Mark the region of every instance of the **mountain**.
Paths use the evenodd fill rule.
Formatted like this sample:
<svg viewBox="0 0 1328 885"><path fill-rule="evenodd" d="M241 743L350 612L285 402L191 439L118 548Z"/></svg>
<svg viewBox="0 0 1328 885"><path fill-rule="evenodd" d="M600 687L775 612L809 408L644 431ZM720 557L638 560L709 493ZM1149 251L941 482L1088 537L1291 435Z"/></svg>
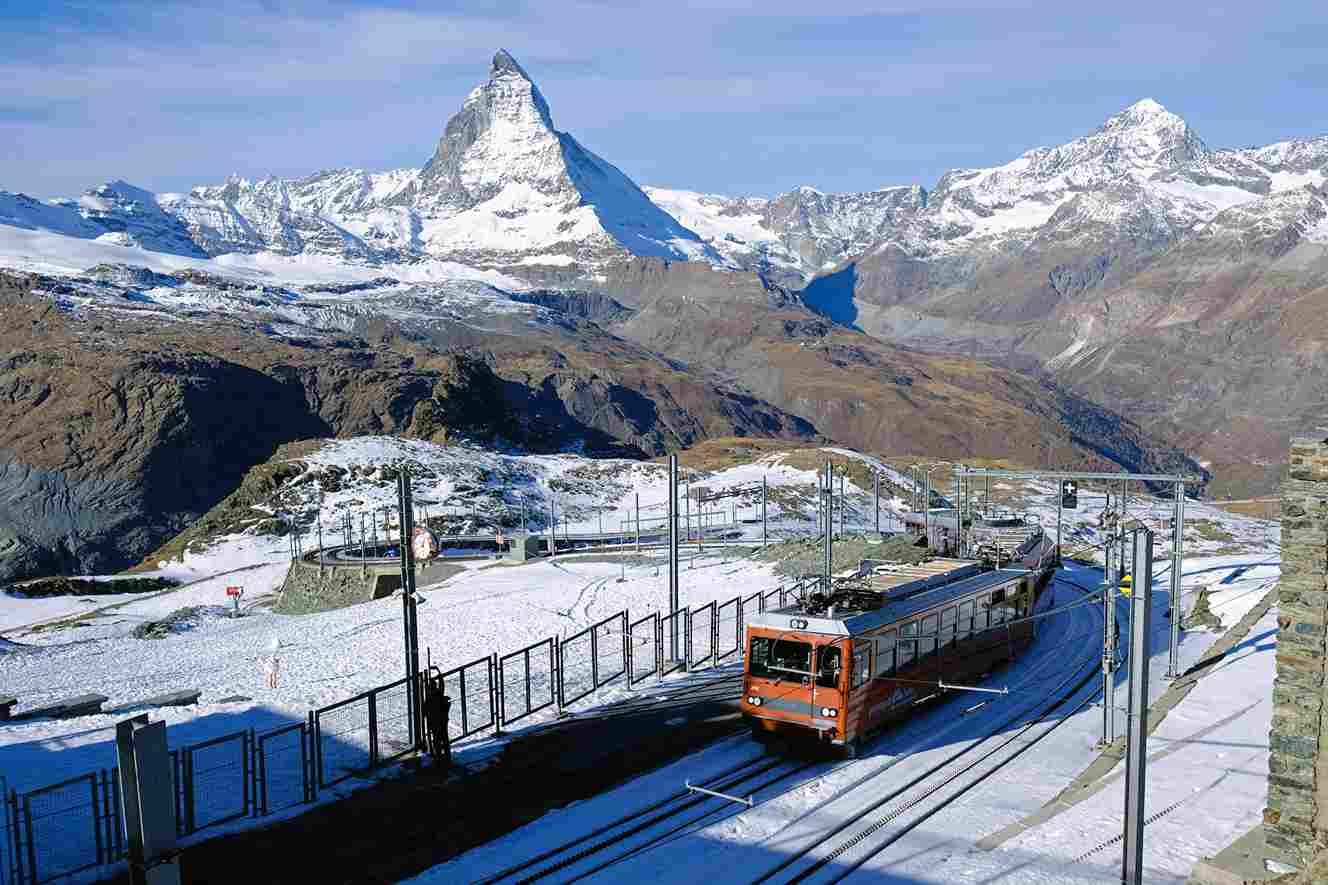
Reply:
<svg viewBox="0 0 1328 885"><path fill-rule="evenodd" d="M1076 392L1139 420L1173 428L1173 440L1217 466L1266 464L1232 490L1241 493L1270 487L1292 429L1325 413L1318 377L1324 366L1321 323L1300 315L1324 290L1328 250L1321 215L1328 171L1328 137L1236 150L1212 150L1182 118L1147 99L1110 118L1098 130L1057 147L1037 148L1000 167L949 171L926 195L925 206L888 226L871 248L813 279L801 293L805 302L827 317L884 341L935 351L998 359L1029 371L1042 372Z"/></svg>
<svg viewBox="0 0 1328 885"><path fill-rule="evenodd" d="M657 205L698 233L728 266L757 271L791 285L802 286L810 277L862 253L908 221L926 206L927 193L919 186L894 187L865 193L826 194L806 185L771 199L739 198L652 187L644 190Z"/></svg>
<svg viewBox="0 0 1328 885"><path fill-rule="evenodd" d="M1134 402L1117 365L1158 373L1151 351L1103 350L1094 337L1114 325L1127 300L1099 317L1099 291L1125 277L1141 282L1130 311L1155 310L1206 267L1241 256L1272 292L1294 261L1305 279L1319 234L1318 147L1299 143L1250 151L1214 152L1162 109L1140 104L1093 136L1059 149L1040 149L1000 169L951 172L930 192L914 185L839 196L804 187L768 200L643 189L554 126L548 102L516 60L499 51L484 83L468 95L421 167L377 173L341 168L298 178L232 179L183 194L155 194L115 180L73 200L42 201L0 192L0 290L0 386L0 579L57 570L111 570L134 560L228 495L247 469L301 438L387 434L439 441L460 438L525 450L654 455L720 436L834 441L865 450L922 453L935 457L1001 456L1047 464L1201 471L1177 444L1204 440L1197 421L1178 426L1167 410L1211 394L1214 384L1175 383L1151 410L1123 414L1092 402ZM1255 356L1254 339L1285 314L1253 312L1228 352ZM1220 381L1235 391L1258 375L1220 366ZM1210 274L1209 292L1243 291L1239 278ZM1316 365L1310 337L1288 364ZM1221 361L1188 335L1192 358ZM1176 268L1156 263L1175 246Z"/></svg>
<svg viewBox="0 0 1328 885"><path fill-rule="evenodd" d="M432 157L420 168L373 173L350 169L324 171L301 179L266 178L255 182L235 176L218 185L196 187L188 194L156 195L118 181L96 188L76 201L44 203L20 194L0 192L0 223L195 257L242 253L320 256L366 265L444 260L481 268L520 270L528 274L570 268L587 279L607 264L636 256L723 261L701 238L657 206L627 175L554 127L548 104L528 74L505 50L494 55L487 82L473 90L447 124Z"/></svg>

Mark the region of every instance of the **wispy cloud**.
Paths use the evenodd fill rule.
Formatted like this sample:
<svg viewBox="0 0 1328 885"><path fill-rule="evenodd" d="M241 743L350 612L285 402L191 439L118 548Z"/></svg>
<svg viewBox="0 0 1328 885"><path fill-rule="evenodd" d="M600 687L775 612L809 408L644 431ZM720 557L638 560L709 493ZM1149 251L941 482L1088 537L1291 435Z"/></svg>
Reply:
<svg viewBox="0 0 1328 885"><path fill-rule="evenodd" d="M868 3L711 0L686 5L547 0L539 3L243 3L205 9L176 3L64 4L33 12L18 4L0 14L0 136L6 140L0 186L48 195L74 192L108 177L123 177L157 189L180 189L228 174L299 174L344 164L380 168L422 162L466 93L484 78L489 57L498 46L510 49L541 83L559 125L636 177L650 182L718 191L767 192L805 182L836 190L906 182L932 183L947 166L1001 162L1029 147L1073 137L1142 95L1152 95L1189 118L1211 143L1266 141L1327 127L1304 110L1326 104L1318 41L1302 37L1321 17L1317 3L1262 4L1257 20L1222 16L1203 3L1118 2L1105 13L1084 13L1062 3Z"/></svg>

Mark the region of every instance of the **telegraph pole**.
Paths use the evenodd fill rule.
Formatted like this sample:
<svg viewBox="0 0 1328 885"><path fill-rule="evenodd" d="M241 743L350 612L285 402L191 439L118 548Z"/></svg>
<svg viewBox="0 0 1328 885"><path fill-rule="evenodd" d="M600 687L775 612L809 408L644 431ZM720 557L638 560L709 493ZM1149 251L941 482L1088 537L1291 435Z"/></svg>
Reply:
<svg viewBox="0 0 1328 885"><path fill-rule="evenodd" d="M880 476L879 471L873 471L874 487L875 530L878 535L880 534L880 507L879 503L880 491Z"/></svg>
<svg viewBox="0 0 1328 885"><path fill-rule="evenodd" d="M1105 547L1103 594L1104 616L1103 659L1103 720L1102 747L1109 746L1114 740L1114 682L1116 633L1115 618L1115 599L1116 587L1119 582L1117 572L1121 554L1117 549L1119 523L1111 526Z"/></svg>
<svg viewBox="0 0 1328 885"><path fill-rule="evenodd" d="M1183 609L1181 594L1181 541L1183 533L1184 507L1185 499L1183 483L1177 482L1174 487L1174 509L1172 523L1173 535L1172 544L1170 594L1171 611L1169 660L1166 678L1173 679L1179 676L1178 663L1178 652L1180 637L1180 627Z"/></svg>
<svg viewBox="0 0 1328 885"><path fill-rule="evenodd" d="M833 487L833 463L828 458L825 463L824 486L822 498L825 503L826 517L823 527L824 534L823 539L823 571L824 591L829 592L831 585L833 534L830 511L832 505Z"/></svg>
<svg viewBox="0 0 1328 885"><path fill-rule="evenodd" d="M672 661L679 661L679 626L676 613L680 607L678 567L678 523L677 502L678 480L678 460L676 454L671 454L669 459L668 521L669 553L668 583L669 587L669 609L671 628L670 644Z"/></svg>
<svg viewBox="0 0 1328 885"><path fill-rule="evenodd" d="M1148 639L1150 634L1153 531L1140 527L1132 533L1133 556L1131 602L1131 634L1128 709L1129 718L1126 757L1125 833L1122 870L1122 881L1131 885L1141 885L1143 878L1143 844L1147 725L1148 713Z"/></svg>
<svg viewBox="0 0 1328 885"><path fill-rule="evenodd" d="M640 514L639 491L634 494L635 504L635 541L634 552L639 553L640 549Z"/></svg>
<svg viewBox="0 0 1328 885"><path fill-rule="evenodd" d="M768 533L767 514L767 496L768 490L766 477L763 473L762 483L761 502L762 536L762 544L764 549L767 542Z"/></svg>
<svg viewBox="0 0 1328 885"><path fill-rule="evenodd" d="M1057 511L1056 561L1057 568L1061 563L1062 528L1064 497L1064 482L1058 482L1056 488L1057 502L1058 506Z"/></svg>
<svg viewBox="0 0 1328 885"><path fill-rule="evenodd" d="M840 514L839 533L842 538L845 533L847 503L845 489L845 476L846 468L845 472L841 472L839 479L840 493L839 498Z"/></svg>
<svg viewBox="0 0 1328 885"><path fill-rule="evenodd" d="M554 496L551 490L549 500L549 538L550 558L556 558L556 529L554 505Z"/></svg>
<svg viewBox="0 0 1328 885"><path fill-rule="evenodd" d="M403 612L403 638L410 719L410 732L413 744L417 749L423 745L422 711L420 701L417 609L414 555L411 542L414 526L414 518L411 483L408 469L402 464L398 474L401 579Z"/></svg>

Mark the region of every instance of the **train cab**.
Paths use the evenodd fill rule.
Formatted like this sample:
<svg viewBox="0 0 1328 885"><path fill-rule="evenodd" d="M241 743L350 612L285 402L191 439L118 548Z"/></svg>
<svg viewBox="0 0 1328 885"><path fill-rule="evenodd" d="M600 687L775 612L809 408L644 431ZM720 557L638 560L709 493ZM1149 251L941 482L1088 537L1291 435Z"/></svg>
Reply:
<svg viewBox="0 0 1328 885"><path fill-rule="evenodd" d="M791 724L798 733L815 732L824 740L834 744L843 744L843 721L847 691L846 670L849 657L843 637L807 631L808 619L794 619L803 625L789 630L754 628L748 632L747 673L744 681L745 703L760 735L780 733L782 724Z"/></svg>

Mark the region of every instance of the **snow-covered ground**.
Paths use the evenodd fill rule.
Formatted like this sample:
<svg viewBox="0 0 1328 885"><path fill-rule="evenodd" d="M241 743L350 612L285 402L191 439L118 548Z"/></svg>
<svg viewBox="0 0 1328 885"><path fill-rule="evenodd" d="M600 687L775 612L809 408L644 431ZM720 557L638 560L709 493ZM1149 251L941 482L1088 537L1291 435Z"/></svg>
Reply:
<svg viewBox="0 0 1328 885"><path fill-rule="evenodd" d="M261 730L301 720L309 710L391 681L401 670L400 603L392 598L309 616L276 615L269 607L288 567L287 539L242 532L160 564L157 573L185 582L179 589L156 594L28 599L0 594L0 693L17 695L26 707L93 690L109 696L108 708L176 689L200 689L198 706L151 711L168 723L173 747L246 728ZM543 530L550 501L558 524L574 533L616 529L641 499L643 522L662 515L667 486L661 465L560 456L519 456L382 438L335 441L304 459L307 468L254 517L280 515L311 535L321 519L328 544L340 542L341 518L394 504L393 484L378 467L403 461L412 465L417 501L465 515L479 526L518 518L523 499L532 529ZM432 662L446 668L552 636L566 636L626 608L634 619L667 608L666 571L647 558L562 557L515 566L484 560L459 563L461 572L426 588L419 612L421 642ZM1233 767L1220 789L1226 802L1220 814L1195 815L1203 801L1181 804L1155 827L1214 826L1174 837L1150 864L1166 882L1182 876L1197 857L1223 845L1258 816L1266 759L1267 703L1273 661L1267 624L1259 624L1248 643L1174 710L1155 739L1159 746L1195 740L1159 762L1152 788L1170 804L1196 771ZM1056 881L1047 870L1094 847L1077 846L1119 814L1118 790L1111 790L990 853L972 853L971 842L1035 809L1086 765L1100 729L1101 712L1090 708L1056 730L1036 755L1002 773L1005 789L979 790L899 844L915 848L914 859L892 861L924 882L980 879L1022 865L1011 881ZM1187 606L1200 586L1212 586L1211 607L1228 627L1261 597L1278 572L1277 526L1191 502L1185 516L1196 529L1183 571ZM114 714L17 723L0 726L0 771L13 789L29 789L113 764ZM722 877L724 853L742 849L761 857L796 820L814 828L818 805L865 775L848 768L685 838L697 863L676 872ZM645 802L663 787L756 750L741 740L727 743L606 795L563 810L494 844L509 857ZM773 534L811 530L816 475L772 454L756 462L693 478L696 485L717 489L767 480L773 492L769 510ZM771 590L781 583L771 564L713 552L683 563L682 598L691 607ZM971 701L956 700L881 741L863 765L892 765L881 777L896 778L942 753L956 740L940 727ZM1008 672L1009 684L1031 686L1074 654L1094 654L1096 611L1083 606L1042 631L1042 651ZM132 638L133 627L189 606L207 606L191 626L157 641ZM1101 540L1096 518L1104 499L1081 491L1081 509L1065 519L1065 536L1091 546ZM1055 502L1051 485L996 483L1039 517L1054 532ZM282 642L283 673L275 690L265 687L261 661L275 638ZM1194 631L1181 648L1182 667L1198 659L1214 635ZM738 523L748 538L760 533L754 500L738 499ZM243 585L246 617L224 617L225 586ZM1135 497L1131 517L1167 516L1170 502ZM871 489L848 487L861 525L871 526ZM1078 868L1089 882L1106 875L1108 849ZM1019 697L1016 692L964 720L966 732ZM630 693L618 683L579 703L580 710ZM1191 736L1236 711L1241 713L1200 741ZM492 739L480 734L464 752L483 754ZM1154 651L1165 648L1165 619L1158 615ZM1158 562L1158 589L1167 588L1167 564ZM921 741L916 757L901 758L910 740ZM457 862L482 866L483 850ZM890 478L901 487L908 479L891 469Z"/></svg>
<svg viewBox="0 0 1328 885"><path fill-rule="evenodd" d="M756 792L757 805L750 811L716 800L699 822L656 848L599 872L598 881L750 882L846 821L856 820L873 800L898 788L1019 710L1032 707L1061 680L1091 671L1099 648L1101 621L1097 605L1070 609L1044 623L1036 646L1018 663L989 680L1012 691L967 716L962 712L980 698L961 695L880 737L861 761L826 765L794 782ZM848 881L1049 883L1119 881L1119 846L1110 846L1075 862L1121 830L1122 788L1109 786L1081 804L987 853L976 848L976 840L1035 812L1093 760L1103 715L1096 703L1065 720L1034 749L855 871ZM1265 795L1275 612L1270 611L1222 663L1170 714L1150 741L1147 813L1176 806L1146 830L1148 881L1183 883L1198 858L1215 853L1259 820ZM733 739L601 796L557 812L411 880L423 883L472 881L550 849L718 771L760 751L750 740ZM1213 586L1214 608L1228 627L1247 612L1276 580L1278 563L1248 556L1186 560L1184 587ZM1164 597L1159 593L1152 643L1151 696L1165 691L1167 628ZM1218 633L1187 632L1179 652L1182 669L1200 660ZM1064 607L1080 597L1074 587L1057 583L1055 604ZM550 881L567 881L604 856L569 867ZM1066 573L1081 583L1094 573L1071 565ZM814 882L843 874L844 868L831 863ZM875 819L869 816L830 842L841 841ZM1123 702L1124 676L1121 672L1116 697ZM1097 678L1080 697L1095 693Z"/></svg>

